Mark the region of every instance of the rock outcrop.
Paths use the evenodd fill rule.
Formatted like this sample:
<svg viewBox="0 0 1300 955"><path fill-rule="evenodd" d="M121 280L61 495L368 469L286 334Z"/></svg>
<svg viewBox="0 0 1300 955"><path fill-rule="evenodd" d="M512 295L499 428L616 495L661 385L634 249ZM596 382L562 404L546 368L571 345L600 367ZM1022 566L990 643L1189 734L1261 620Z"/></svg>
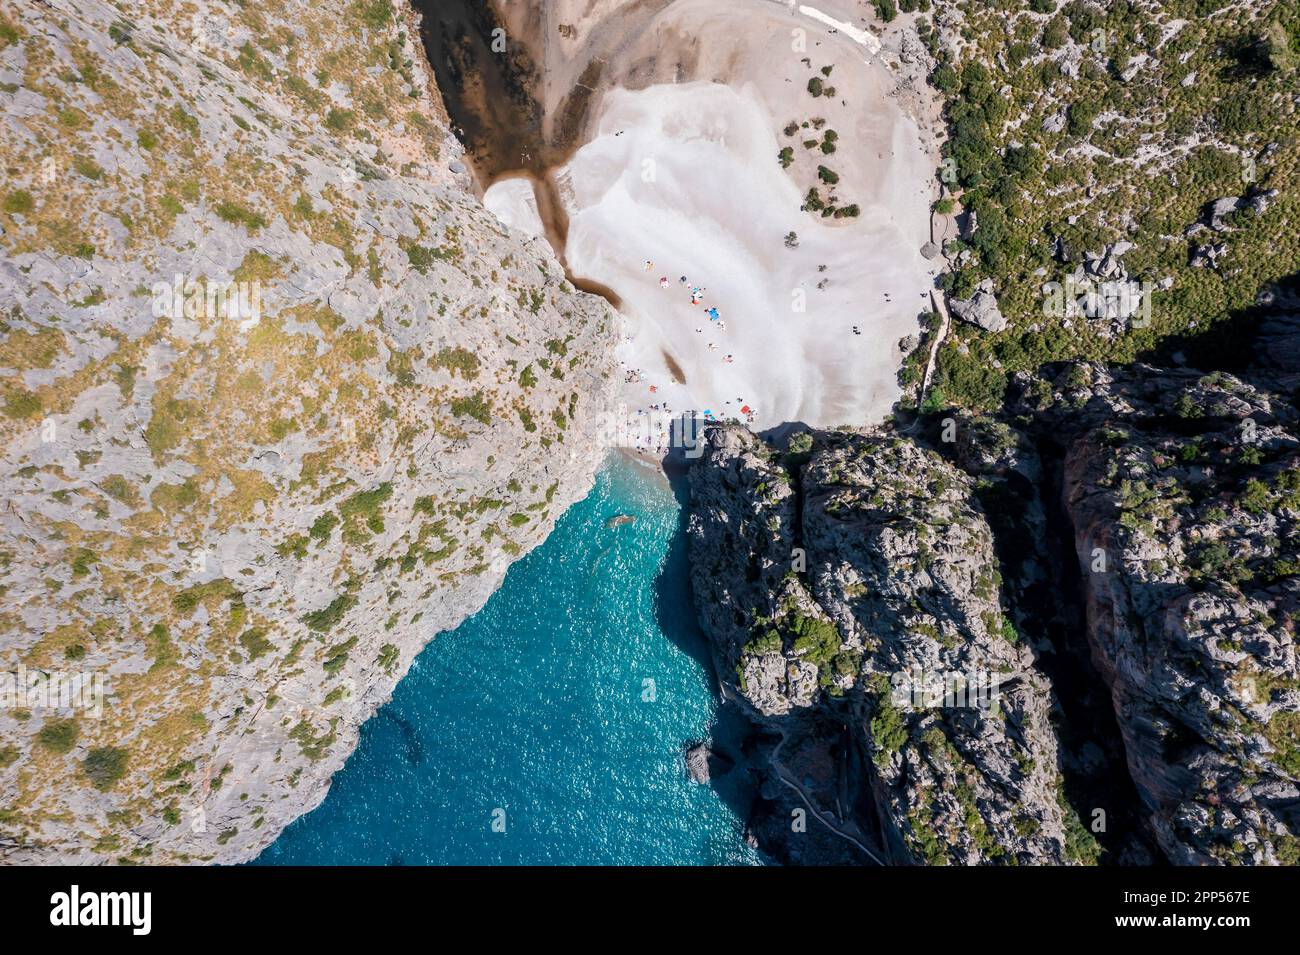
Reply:
<svg viewBox="0 0 1300 955"><path fill-rule="evenodd" d="M728 756L715 750L708 742L701 742L689 747L684 755L688 774L692 781L703 784L724 776L734 768L735 764Z"/></svg>
<svg viewBox="0 0 1300 955"><path fill-rule="evenodd" d="M6 862L239 861L252 857L291 820L319 803L371 715L428 641L483 605L512 560L540 542L566 506L585 492L602 453L595 426L614 395L615 317L603 301L575 291L545 244L508 232L472 198L404 5L326 0L306 6L265 2L207 5L192 18L166 2L138 4L129 22L107 2L52 0L6 8L0 32L0 143L6 174L0 202L0 435L5 453L0 485L0 672L92 674L106 681L102 709L32 706L26 693L0 707L0 859Z"/></svg>
<svg viewBox="0 0 1300 955"><path fill-rule="evenodd" d="M953 299L948 302L954 315L962 321L975 325L988 332L997 332L1003 330L1008 323L1000 310L991 279L983 279L969 299Z"/></svg>
<svg viewBox="0 0 1300 955"><path fill-rule="evenodd" d="M822 806L854 838L873 831L887 861L973 863L1000 861L1055 863L1067 860L1047 684L1034 670L1034 652L1020 642L1001 612L991 533L972 494L973 481L933 453L892 435L821 435L808 463L789 461L741 428L709 430L705 453L691 473L693 509L688 532L701 623L712 640L723 688L794 749L813 723L840 722L855 756L840 763L841 791ZM785 776L776 753L773 772ZM805 782L806 793L826 780ZM847 806L866 807L856 817Z"/></svg>
<svg viewBox="0 0 1300 955"><path fill-rule="evenodd" d="M1284 313L1259 324L1271 360L1239 375L1137 365L1125 369L1080 363L1020 377L1000 418L941 417L907 433L821 432L797 454L785 454L738 427L713 427L693 472L689 539L698 607L725 692L781 744L768 748L765 793L780 796L773 782L798 791L817 811L823 835L861 844L891 862L1149 862L1158 856L1176 864L1295 864L1300 861L1300 678L1295 632L1300 603L1300 423L1293 397L1296 375L1283 344L1296 324ZM978 705L979 673L996 676L997 708ZM802 834L765 824L759 837L796 847Z"/></svg>
<svg viewBox="0 0 1300 955"><path fill-rule="evenodd" d="M1064 373L1048 388L1029 386L1036 405L1050 392L1042 423L1064 440L1063 502L1071 523L1085 588L1088 632L1095 659L1111 692L1132 775L1158 846L1174 864L1300 862L1300 785L1300 667L1296 655L1295 624L1300 602L1300 440L1300 418L1289 401L1231 375L1137 366L1125 371L1081 364Z"/></svg>

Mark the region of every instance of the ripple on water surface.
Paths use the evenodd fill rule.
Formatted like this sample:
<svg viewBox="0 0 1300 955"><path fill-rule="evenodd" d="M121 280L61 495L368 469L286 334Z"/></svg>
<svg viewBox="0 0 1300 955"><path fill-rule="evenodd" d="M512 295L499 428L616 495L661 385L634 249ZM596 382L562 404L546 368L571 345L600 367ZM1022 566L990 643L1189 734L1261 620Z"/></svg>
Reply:
<svg viewBox="0 0 1300 955"><path fill-rule="evenodd" d="M319 808L294 823L257 861L282 864L603 864L746 864L760 861L743 840L741 820L710 788L689 783L682 760L683 743L707 735L716 710L702 641L690 607L679 503L666 485L620 457L603 468L590 495L564 515L545 544L512 567L503 586L480 612L453 632L439 636L422 652L388 704L363 728L360 743ZM621 513L636 514L636 523L609 529L606 519ZM505 833L492 831L496 809L505 810Z"/></svg>

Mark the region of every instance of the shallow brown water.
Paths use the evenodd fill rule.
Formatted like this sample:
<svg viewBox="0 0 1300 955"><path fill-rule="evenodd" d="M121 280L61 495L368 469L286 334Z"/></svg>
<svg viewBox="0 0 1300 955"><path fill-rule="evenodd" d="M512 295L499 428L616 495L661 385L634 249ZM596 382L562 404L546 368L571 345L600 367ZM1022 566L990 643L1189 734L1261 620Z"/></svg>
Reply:
<svg viewBox="0 0 1300 955"><path fill-rule="evenodd" d="M616 309L622 302L608 286L569 273L565 255L569 222L554 181L554 170L566 164L578 147L604 66L594 60L557 107L551 135L547 136L545 111L540 101L542 37L508 34L493 0L411 0L413 7L422 14L421 38L455 133L465 147L466 157L483 192L500 179L522 177L531 180L546 236L575 288L606 298ZM496 37L505 37L505 52L496 52L492 46ZM528 17L540 31L543 16Z"/></svg>

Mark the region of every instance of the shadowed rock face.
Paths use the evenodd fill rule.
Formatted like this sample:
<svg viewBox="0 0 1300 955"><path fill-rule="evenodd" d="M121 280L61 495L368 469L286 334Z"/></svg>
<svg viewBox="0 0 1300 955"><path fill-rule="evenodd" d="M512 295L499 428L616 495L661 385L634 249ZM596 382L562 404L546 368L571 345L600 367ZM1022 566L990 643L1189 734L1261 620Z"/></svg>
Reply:
<svg viewBox="0 0 1300 955"><path fill-rule="evenodd" d="M146 1L128 23L106 2L52 2L4 8L1 154L6 172L0 216L0 434L6 463L0 478L0 667L95 673L107 678L103 714L0 706L0 858L7 862L244 861L294 818L318 804L373 713L425 644L485 603L512 560L541 542L565 507L585 493L603 453L594 427L612 400L615 318L602 301L577 293L545 246L510 235L471 195L418 49L414 19L395 18L387 4L247 2L184 19ZM260 311L231 318L206 306L203 291L233 281L258 288ZM177 277L201 292L160 308Z"/></svg>
<svg viewBox="0 0 1300 955"><path fill-rule="evenodd" d="M1296 662L1295 621L1300 605L1300 556L1295 523L1300 516L1300 446L1297 414L1290 402L1233 376L1141 367L1126 372L1083 366L1059 378L1047 416L1071 435L1060 492L1071 521L1087 599L1088 631L1097 663L1111 689L1131 772L1158 846L1174 864L1296 862L1300 763L1300 669Z"/></svg>
<svg viewBox="0 0 1300 955"><path fill-rule="evenodd" d="M991 534L972 496L972 480L931 452L889 435L823 435L793 484L779 455L743 430L722 427L709 432L706 452L692 473L693 512L688 531L702 624L714 642L722 683L761 720L798 739L821 709L834 714L845 726L856 757L844 770L856 776L839 804L865 804L868 816L853 823L862 831L879 830L882 852L891 862L974 863L1008 860L1057 864L1067 859L1054 740L1047 719L1049 696L1045 681L1033 671L1033 653L1005 638ZM957 675L969 700L984 674L1000 683L997 706L930 706L907 687L939 686Z"/></svg>
<svg viewBox="0 0 1300 955"><path fill-rule="evenodd" d="M1176 864L1295 864L1300 855L1300 681L1294 626L1300 607L1300 416L1285 391L1290 369L1261 368L1254 383L1231 375L1139 366L1121 370L1079 365L1018 381L1004 420L957 418L951 444L936 433L817 433L811 452L790 458L739 427L714 428L692 477L691 555L700 621L712 640L722 684L760 726L780 732L785 743L768 751L768 779L783 778L782 757L847 733L861 759L841 761L801 781L832 824L873 836L888 860L904 862L1090 861L1143 862L1155 851ZM890 692L892 678L915 667L927 672L989 670L1004 677L999 714L961 706L918 707ZM1027 596L1036 588L1064 588L1081 591L1084 619L1074 622L1095 669L1061 642L1053 609ZM1069 779L1102 773L1113 750L1128 780L1075 805L1066 797ZM1081 727L1097 690L1109 696L1118 736L1108 736L1109 718ZM1078 816L1132 829L1095 840ZM764 826L758 835L786 845L800 838L786 827ZM1069 541L1069 553L1054 559L1047 537ZM1045 469L1038 449L1062 464ZM1068 725L1068 748L1053 727Z"/></svg>

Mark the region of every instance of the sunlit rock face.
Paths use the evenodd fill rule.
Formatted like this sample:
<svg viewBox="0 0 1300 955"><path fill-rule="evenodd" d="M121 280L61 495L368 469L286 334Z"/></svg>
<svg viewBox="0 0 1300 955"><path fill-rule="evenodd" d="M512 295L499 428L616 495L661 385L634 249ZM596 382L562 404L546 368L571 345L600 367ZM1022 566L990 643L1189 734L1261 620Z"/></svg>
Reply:
<svg viewBox="0 0 1300 955"><path fill-rule="evenodd" d="M473 198L404 8L386 2L208 5L198 21L160 0L125 22L111 5L92 2L9 7L0 32L0 143L6 175L0 202L0 425L5 451L0 541L0 670L88 675L84 704L52 709L37 691L0 706L0 855L6 862L237 861L251 857L296 816L316 805L356 742L358 726L383 702L423 644L482 605L512 560L543 540L557 516L588 488L601 455L596 426L613 397L616 318L603 301L574 291L546 245L509 232Z"/></svg>

